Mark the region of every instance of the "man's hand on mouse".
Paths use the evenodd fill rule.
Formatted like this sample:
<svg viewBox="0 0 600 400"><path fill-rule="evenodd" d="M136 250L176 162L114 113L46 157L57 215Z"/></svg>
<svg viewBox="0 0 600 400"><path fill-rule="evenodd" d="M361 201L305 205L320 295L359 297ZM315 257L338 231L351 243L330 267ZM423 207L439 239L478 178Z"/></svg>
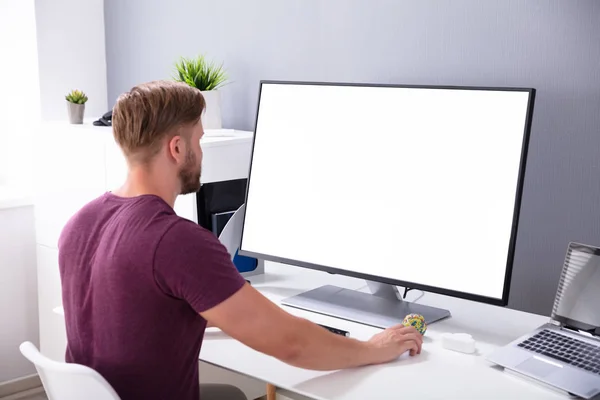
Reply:
<svg viewBox="0 0 600 400"><path fill-rule="evenodd" d="M368 342L374 350L375 357L374 364L390 362L398 357L408 351L411 357L421 353L423 337L415 328L402 325L396 325L385 330L373 336Z"/></svg>

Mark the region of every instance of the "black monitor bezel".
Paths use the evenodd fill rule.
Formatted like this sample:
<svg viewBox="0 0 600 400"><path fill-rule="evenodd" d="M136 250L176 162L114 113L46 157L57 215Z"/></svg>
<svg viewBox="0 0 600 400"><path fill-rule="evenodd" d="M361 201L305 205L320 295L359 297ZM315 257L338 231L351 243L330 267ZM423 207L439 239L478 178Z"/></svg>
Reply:
<svg viewBox="0 0 600 400"><path fill-rule="evenodd" d="M275 80L260 80L254 125L252 144L245 198L246 209L240 241L239 255L241 255L284 264L362 279L421 290L448 296L499 306L504 306L508 304L521 209L524 181L526 170L536 89L532 88L516 87L470 86L394 84L345 82L322 82ZM463 90L503 91L515 91L529 93L525 125L523 135L522 148L516 190L515 201L507 261L502 298L496 298L405 281L382 277L289 259L268 254L264 254L245 250L242 247L246 213L248 208L247 201L250 188L252 166L260 108L260 103L263 85L267 84L288 85L305 85L373 87L399 88L436 89Z"/></svg>

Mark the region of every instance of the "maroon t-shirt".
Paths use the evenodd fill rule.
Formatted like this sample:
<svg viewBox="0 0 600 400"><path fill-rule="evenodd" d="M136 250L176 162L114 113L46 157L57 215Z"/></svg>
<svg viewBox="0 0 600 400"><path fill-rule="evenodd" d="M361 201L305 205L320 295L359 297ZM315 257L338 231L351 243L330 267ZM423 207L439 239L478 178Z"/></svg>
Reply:
<svg viewBox="0 0 600 400"><path fill-rule="evenodd" d="M159 197L152 195L124 198L107 193L82 208L66 225L59 240L59 262L68 342L65 361L82 364L93 368L106 378L123 400L160 399L197 400L199 396L198 362L206 321L198 314L217 305L239 290L246 283L233 264L225 248L211 232L192 222L177 216L172 208Z"/></svg>

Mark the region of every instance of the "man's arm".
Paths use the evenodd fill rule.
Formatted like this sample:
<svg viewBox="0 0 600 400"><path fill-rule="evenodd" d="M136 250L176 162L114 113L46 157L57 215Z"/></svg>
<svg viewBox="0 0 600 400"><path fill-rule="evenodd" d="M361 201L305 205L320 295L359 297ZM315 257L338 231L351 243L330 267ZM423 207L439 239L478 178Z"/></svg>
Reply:
<svg viewBox="0 0 600 400"><path fill-rule="evenodd" d="M200 314L211 324L239 341L256 350L276 358L291 365L307 369L320 370L336 370L391 361L408 350L413 356L421 351L422 337L414 328L398 327L387 329L366 342L334 334L311 322L291 315L266 298L247 283L240 290L223 302Z"/></svg>
<svg viewBox="0 0 600 400"><path fill-rule="evenodd" d="M157 285L166 295L184 300L213 326L217 327L234 338L254 349L277 358L292 365L309 369L332 370L388 361L392 360L408 350L414 355L419 352L422 341L420 334L413 328L399 327L389 328L365 342L336 335L306 320L292 316L273 303L245 282L235 267L228 252L212 233L188 220L178 219L162 237L155 250L154 263L154 278Z"/></svg>

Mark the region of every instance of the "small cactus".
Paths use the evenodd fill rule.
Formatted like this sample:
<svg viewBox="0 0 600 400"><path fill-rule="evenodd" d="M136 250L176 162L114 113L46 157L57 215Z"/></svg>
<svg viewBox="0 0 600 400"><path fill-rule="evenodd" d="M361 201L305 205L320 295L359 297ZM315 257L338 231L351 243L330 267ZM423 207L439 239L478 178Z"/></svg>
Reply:
<svg viewBox="0 0 600 400"><path fill-rule="evenodd" d="M84 104L87 102L88 98L85 93L79 90L72 90L70 93L65 96L66 100L69 102L76 104Z"/></svg>

